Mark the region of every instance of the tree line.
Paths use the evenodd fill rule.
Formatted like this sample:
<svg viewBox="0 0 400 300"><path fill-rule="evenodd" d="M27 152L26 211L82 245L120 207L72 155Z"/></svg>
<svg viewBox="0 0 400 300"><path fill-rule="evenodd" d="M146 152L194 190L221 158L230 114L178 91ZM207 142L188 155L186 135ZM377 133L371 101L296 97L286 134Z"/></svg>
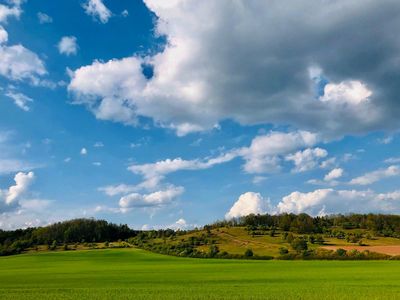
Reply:
<svg viewBox="0 0 400 300"><path fill-rule="evenodd" d="M70 221L60 222L44 227L21 229L10 231L0 230L0 255L7 255L16 254L21 252L28 248L39 245L48 245L52 247L57 244L103 242L110 241L125 240L137 234L137 231L131 229L126 225L117 225L103 220L85 219L75 219Z"/></svg>
<svg viewBox="0 0 400 300"><path fill-rule="evenodd" d="M267 234L273 237L278 230L282 233L283 238L287 241L296 252L295 258L302 257L313 257L312 252L307 249L307 244L324 244L323 236L335 237L353 243L362 243L362 238L370 239L366 233L366 237L356 233L342 231L348 229L364 229L370 231L376 236L380 236L400 238L400 215L366 214L332 215L312 217L306 214L251 215L230 220L220 221L189 232L197 233L186 240L179 237L188 233L188 231L165 229L144 231L131 229L126 225L117 225L103 220L87 219L77 219L57 223L44 227L21 229L10 231L0 230L0 255L7 255L16 254L39 245L48 245L48 249L55 249L59 246L74 243L90 243L124 241L135 246L152 251L171 255L195 257L251 258L260 258L249 254L250 250L238 256L219 251L215 238L211 233L211 230L223 227L238 226L246 227L250 236ZM286 250L282 249L281 257L291 257ZM293 238L292 233L305 236L303 238ZM200 245L203 249L208 247L209 251L198 251ZM336 254L332 257L348 257Z"/></svg>
<svg viewBox="0 0 400 300"><path fill-rule="evenodd" d="M216 228L230 226L244 226L256 230L260 228L277 229L284 231L302 234L317 234L328 233L338 228L345 229L363 229L371 231L378 236L393 237L400 238L400 215L370 214L363 214L333 215L312 217L304 213L300 214L286 214L270 215L269 214L259 215L250 214L250 215L229 220L218 221L207 226L211 228Z"/></svg>

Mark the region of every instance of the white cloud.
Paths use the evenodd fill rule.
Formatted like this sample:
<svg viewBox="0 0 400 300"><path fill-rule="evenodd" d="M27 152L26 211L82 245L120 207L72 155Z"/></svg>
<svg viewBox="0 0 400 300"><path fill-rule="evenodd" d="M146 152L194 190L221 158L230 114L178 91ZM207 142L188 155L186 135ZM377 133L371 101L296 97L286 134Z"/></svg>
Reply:
<svg viewBox="0 0 400 300"><path fill-rule="evenodd" d="M27 173L19 172L14 177L15 184L11 186L7 189L1 190L0 188L0 214L9 211L19 209L21 197L26 193L29 187L35 179L34 173L32 172Z"/></svg>
<svg viewBox="0 0 400 300"><path fill-rule="evenodd" d="M11 80L21 81L24 80L29 80L32 84L37 85L41 84L39 77L47 74L44 64L37 55L28 49L21 45L8 46L0 46L0 75L1 75Z"/></svg>
<svg viewBox="0 0 400 300"><path fill-rule="evenodd" d="M28 80L34 85L49 86L52 84L50 81L40 80L40 77L47 74L43 61L33 52L19 44L10 46L6 45L8 38L8 33L0 24L0 74L8 79L17 81ZM20 7L21 2L13 2L15 7L10 7L0 4L0 22L6 22L9 16L14 16L18 18L22 11Z"/></svg>
<svg viewBox="0 0 400 300"><path fill-rule="evenodd" d="M383 162L390 164L393 164L400 163L400 157L392 157L387 159Z"/></svg>
<svg viewBox="0 0 400 300"><path fill-rule="evenodd" d="M0 24L0 44L6 43L8 40L8 33Z"/></svg>
<svg viewBox="0 0 400 300"><path fill-rule="evenodd" d="M400 175L400 167L396 165L392 165L385 169L381 169L367 173L361 176L352 179L349 183L349 184L354 185L368 185L374 183L383 179L386 178Z"/></svg>
<svg viewBox="0 0 400 300"><path fill-rule="evenodd" d="M240 152L246 162L244 166L244 170L249 173L264 173L277 170L282 159L282 155L288 154L300 148L312 146L317 143L317 135L306 131L299 131L290 133L278 132L271 132L265 135L258 136L252 140L251 145L248 147L242 148Z"/></svg>
<svg viewBox="0 0 400 300"><path fill-rule="evenodd" d="M122 197L119 201L119 205L122 212L125 212L133 208L143 208L147 207L154 208L158 208L169 204L184 192L184 187L179 187L171 186L166 189L154 192L149 194L145 194L133 193Z"/></svg>
<svg viewBox="0 0 400 300"><path fill-rule="evenodd" d="M29 111L30 109L28 105L29 102L33 102L33 99L21 93L17 93L12 91L8 91L5 95L13 100L15 104L16 105L21 109L25 111Z"/></svg>
<svg viewBox="0 0 400 300"><path fill-rule="evenodd" d="M324 95L320 97L321 101L341 103L344 103L352 105L356 105L368 100L372 93L366 86L366 85L359 81L345 81L338 84L329 83L325 86L324 91Z"/></svg>
<svg viewBox="0 0 400 300"><path fill-rule="evenodd" d="M19 18L22 12L22 10L18 4L12 7L6 5L0 4L0 22L7 22L8 18L11 17Z"/></svg>
<svg viewBox="0 0 400 300"><path fill-rule="evenodd" d="M60 54L64 54L68 56L72 55L76 55L78 50L77 39L75 36L63 36L58 44L58 49Z"/></svg>
<svg viewBox="0 0 400 300"><path fill-rule="evenodd" d="M121 184L117 185L109 185L98 189L110 196L112 196L145 190L152 191L160 188L162 182L168 174L180 171L185 171L204 170L220 164L227 163L238 157L240 157L245 160L244 169L247 173L257 174L271 172L279 168L279 164L285 155L300 148L308 147L316 143L318 139L316 135L312 133L304 131L298 131L289 133L281 132L273 132L254 138L250 146L231 150L214 157L207 157L203 159L197 159L187 160L180 158L162 160L154 163L136 164L129 166L128 170L143 177L143 181L138 184L134 185ZM254 183L259 183L265 179L263 176L255 176ZM314 152L318 153L324 151L317 148Z"/></svg>
<svg viewBox="0 0 400 300"><path fill-rule="evenodd" d="M109 19L112 15L111 11L105 6L102 0L88 0L84 5L83 3L83 7L85 10L86 14L87 14L91 16L95 19L100 21L100 22L104 24L108 22Z"/></svg>
<svg viewBox="0 0 400 300"><path fill-rule="evenodd" d="M53 21L52 17L51 17L48 15L42 12L38 12L37 15L38 20L40 24L52 23Z"/></svg>
<svg viewBox="0 0 400 300"><path fill-rule="evenodd" d="M14 176L15 185L10 187L8 190L5 200L6 204L9 205L11 204L18 199L18 197L22 195L23 193L27 191L28 188L32 183L35 178L34 173L32 172L27 173L19 172Z"/></svg>
<svg viewBox="0 0 400 300"><path fill-rule="evenodd" d="M136 57L125 59L120 61L114 60L104 63L96 61L90 66L80 68L71 74L72 78L71 82L67 89L75 94L77 98L75 103L87 105L89 109L93 112L98 119L119 122L129 125L133 125L137 124L135 109L134 105L128 101L122 99L128 99L136 95L132 94L132 89L142 89L145 84L145 80L140 74L141 67L140 62ZM99 95L103 96L101 102L95 98ZM122 95L118 98L114 95Z"/></svg>
<svg viewBox="0 0 400 300"><path fill-rule="evenodd" d="M88 153L87 149L86 148L82 148L80 152L81 155L87 155Z"/></svg>
<svg viewBox="0 0 400 300"><path fill-rule="evenodd" d="M230 219L248 215L251 214L263 214L268 212L271 213L272 209L269 199L265 199L258 193L248 192L241 195L228 212L226 213L225 218Z"/></svg>
<svg viewBox="0 0 400 300"><path fill-rule="evenodd" d="M194 0L176 1L145 0L145 5L157 15L155 33L166 37L167 43L160 53L145 57L134 56L106 62L95 62L74 71L69 87L77 102L86 105L97 117L130 125L137 123L138 116L151 117L156 125L175 129L180 136L191 132L211 129L222 120L231 119L245 125L262 124L288 125L300 129L317 131L329 137L336 137L344 134L363 133L373 130L398 128L400 112L395 101L398 91L393 77L399 46L396 38L389 33L400 22L395 13L385 13L399 10L397 4L391 0L380 5L370 0L366 2L355 0L325 1L323 6L320 0L300 1L285 7L280 1L245 4L239 1L198 1ZM315 66L312 76L323 76L333 80L325 86L325 94L316 101L315 82L309 71L311 66ZM145 78L141 67L143 63L154 67L154 76L150 79ZM372 26L378 30L373 35L366 29ZM339 41L331 36L342 36Z"/></svg>
<svg viewBox="0 0 400 300"><path fill-rule="evenodd" d="M332 167L336 162L336 157L332 157L328 159L327 159L322 162L321 161L320 168L322 169L326 169Z"/></svg>
<svg viewBox="0 0 400 300"><path fill-rule="evenodd" d="M335 180L343 176L344 170L341 168L334 168L336 169L332 169L329 173L324 176L324 180L326 181L330 181Z"/></svg>
<svg viewBox="0 0 400 300"><path fill-rule="evenodd" d="M324 149L320 148L316 148L312 149L308 148L304 150L296 152L297 153L287 155L285 158L288 161L293 161L295 167L292 172L303 172L311 170L315 168L319 165L319 160L326 157L329 153Z"/></svg>
<svg viewBox="0 0 400 300"><path fill-rule="evenodd" d="M294 192L287 196L283 197L282 201L277 204L277 211L280 213L307 213L311 215L321 215L343 213L348 213L352 212L357 213L379 213L400 213L400 193L396 192L383 194L377 194L370 190L365 191L345 190L319 189L308 193Z"/></svg>
<svg viewBox="0 0 400 300"><path fill-rule="evenodd" d="M102 166L102 163L100 162L94 162L91 164L98 167Z"/></svg>

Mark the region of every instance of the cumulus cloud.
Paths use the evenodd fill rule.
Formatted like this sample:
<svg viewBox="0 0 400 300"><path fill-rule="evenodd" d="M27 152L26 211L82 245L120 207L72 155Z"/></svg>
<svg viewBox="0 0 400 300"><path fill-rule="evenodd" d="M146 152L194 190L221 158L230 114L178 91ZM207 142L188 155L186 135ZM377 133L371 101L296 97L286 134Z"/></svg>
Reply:
<svg viewBox="0 0 400 300"><path fill-rule="evenodd" d="M33 52L23 46L18 44L11 46L0 45L0 74L8 79L18 81L26 80L30 81L33 85L40 85L41 83L39 78L47 73L43 61Z"/></svg>
<svg viewBox="0 0 400 300"><path fill-rule="evenodd" d="M8 211L14 209L18 207L20 198L26 193L29 187L33 182L35 178L33 171L28 173L18 172L14 178L15 184L11 186L5 190L0 190L0 212Z"/></svg>
<svg viewBox="0 0 400 300"><path fill-rule="evenodd" d="M83 7L85 10L86 14L92 16L94 19L99 21L104 24L108 22L109 19L112 15L111 11L104 5L103 0L88 0L84 5L83 3Z"/></svg>
<svg viewBox="0 0 400 300"><path fill-rule="evenodd" d="M303 172L311 170L315 168L319 165L319 160L326 157L329 153L324 149L320 148L316 148L312 149L309 148L302 151L299 151L293 154L287 155L285 159L288 161L293 161L295 167L292 172Z"/></svg>
<svg viewBox="0 0 400 300"><path fill-rule="evenodd" d="M128 167L128 170L143 177L143 181L137 184L133 185L122 184L100 187L99 190L110 196L146 190L152 191L160 188L162 182L168 174L180 171L188 171L203 170L211 168L217 165L227 163L239 157L245 161L243 167L246 172L252 174L266 173L275 171L280 168L280 163L287 154L302 148L314 145L318 140L317 135L305 131L287 132L278 132L272 131L264 135L259 136L253 139L250 146L230 150L214 157L208 157L201 159L186 160L179 157L174 159L166 159L152 163L140 164L134 164ZM255 176L254 183L259 183L266 178L262 176ZM318 154L325 151L318 148L313 151Z"/></svg>
<svg viewBox="0 0 400 300"><path fill-rule="evenodd" d="M182 187L171 186L166 189L154 192L149 194L145 194L133 193L122 197L119 201L119 205L122 212L125 212L133 208L158 208L169 204L184 192L184 188Z"/></svg>
<svg viewBox="0 0 400 300"><path fill-rule="evenodd" d="M72 55L76 55L78 50L77 39L75 36L63 36L58 44L58 49L60 54L64 54L68 56Z"/></svg>
<svg viewBox="0 0 400 300"><path fill-rule="evenodd" d="M244 170L248 173L264 173L278 170L282 157L282 156L297 150L297 149L312 146L317 143L318 139L317 135L313 133L305 131L299 131L286 133L284 132L275 132L273 131L267 134L258 136L253 139L249 147L245 147L240 150L240 155L245 159Z"/></svg>
<svg viewBox="0 0 400 300"><path fill-rule="evenodd" d="M42 12L38 12L37 15L38 20L40 24L43 24L52 23L53 21L52 17L51 17L48 15Z"/></svg>
<svg viewBox="0 0 400 300"><path fill-rule="evenodd" d="M8 40L8 33L0 24L0 44L6 43Z"/></svg>
<svg viewBox="0 0 400 300"><path fill-rule="evenodd" d="M354 185L368 185L374 183L383 179L386 178L400 175L400 167L396 165L392 165L385 169L381 169L367 173L361 176L352 179L349 183L349 184Z"/></svg>
<svg viewBox="0 0 400 300"><path fill-rule="evenodd" d="M27 190L35 178L34 173L32 172L27 173L19 172L14 176L15 185L10 187L8 190L5 200L6 204L10 205L12 203Z"/></svg>
<svg viewBox="0 0 400 300"><path fill-rule="evenodd" d="M16 106L25 111L29 111L30 109L28 105L29 102L33 102L33 99L21 93L10 91L8 91L5 95L13 100Z"/></svg>
<svg viewBox="0 0 400 300"><path fill-rule="evenodd" d="M396 37L391 34L393 28L400 24L400 6L396 1L350 0L329 1L313 0L298 0L288 6L280 2L240 1L200 1L192 0L178 1L146 0L145 4L158 17L155 26L156 34L166 37L167 42L162 51L152 56L143 57L135 56L103 62L95 61L74 71L69 88L78 103L85 104L97 117L127 124L136 124L138 116L151 117L159 126L172 128L182 135L192 132L210 129L221 120L232 119L242 124L275 124L290 125L300 129L318 131L329 137L346 134L365 133L371 130L399 128L400 110L396 101L398 93L396 61L400 47ZM148 79L142 74L142 64L153 66L154 76ZM315 94L316 86L323 90L323 95ZM321 86L322 78L329 84ZM122 112L122 118L115 112Z"/></svg>
<svg viewBox="0 0 400 300"><path fill-rule="evenodd" d="M22 10L20 6L21 3L13 3L16 4L12 7L2 4L0 4L0 22L7 22L8 18L11 17L19 18L22 12Z"/></svg>
<svg viewBox="0 0 400 300"><path fill-rule="evenodd" d="M49 86L52 83L39 78L47 73L43 61L32 51L19 44L10 46L6 45L8 38L8 33L0 24L0 74L10 80L20 81L27 80L35 85ZM12 7L0 4L0 23L6 22L8 17L13 16L18 18L22 11L20 7L21 2L14 2L14 6Z"/></svg>
<svg viewBox="0 0 400 300"><path fill-rule="evenodd" d="M88 153L87 149L86 148L82 148L80 152L81 155L87 155Z"/></svg>
<svg viewBox="0 0 400 300"><path fill-rule="evenodd" d="M324 180L326 181L330 181L335 180L343 176L344 170L341 168L336 168L334 169L333 169L328 173L324 176Z"/></svg>
<svg viewBox="0 0 400 300"><path fill-rule="evenodd" d="M268 212L271 213L272 209L269 199L265 199L258 193L248 192L241 195L228 212L226 213L225 218L230 219L245 216L251 214L263 214Z"/></svg>
<svg viewBox="0 0 400 300"><path fill-rule="evenodd" d="M282 201L277 204L277 211L280 213L307 213L311 215L321 215L352 212L357 213L369 213L373 212L390 213L400 213L400 193L398 192L386 193L378 194L370 190L365 191L347 190L319 189L308 193L294 192L287 196L283 197Z"/></svg>
<svg viewBox="0 0 400 300"><path fill-rule="evenodd" d="M342 82L338 84L330 83L327 84L324 89L324 95L320 97L320 100L329 102L344 103L354 105L356 105L368 100L372 93L362 82L356 81L349 81L347 82Z"/></svg>

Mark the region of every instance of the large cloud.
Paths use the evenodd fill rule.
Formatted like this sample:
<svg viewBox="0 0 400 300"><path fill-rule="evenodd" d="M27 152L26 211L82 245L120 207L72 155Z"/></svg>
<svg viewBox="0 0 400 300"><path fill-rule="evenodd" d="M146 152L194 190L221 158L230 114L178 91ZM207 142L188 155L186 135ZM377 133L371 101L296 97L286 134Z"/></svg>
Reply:
<svg viewBox="0 0 400 300"><path fill-rule="evenodd" d="M396 191L387 193L377 193L371 190L362 191L350 190L318 189L313 191L304 193L297 191L283 197L281 201L275 206L271 205L270 201L262 197L259 193L249 192L242 194L225 216L227 219L254 214L259 214L268 213L272 214L279 213L296 213L294 214L305 213L315 216L341 213L345 214L352 213L400 213L400 191Z"/></svg>
<svg viewBox="0 0 400 300"><path fill-rule="evenodd" d="M27 80L35 85L44 85L49 84L49 82L41 81L40 77L48 73L42 60L33 52L20 44L9 46L6 45L8 38L8 32L0 25L0 74L10 80L18 81ZM1 4L0 7L0 22L2 21L1 16Z"/></svg>
<svg viewBox="0 0 400 300"><path fill-rule="evenodd" d="M167 43L163 51L153 56L143 58L136 56L104 62L97 62L74 71L68 90L76 94L77 101L90 107L97 117L134 125L138 116L152 117L159 125L175 129L180 134L212 128L220 120L231 118L243 124L268 123L293 125L303 129L320 131L332 137L347 133L362 133L374 129L392 129L398 127L400 112L397 104L399 75L397 62L400 44L392 29L400 26L400 5L398 1L348 0L329 1L319 0L295 0L289 5L280 1L247 1L145 0L146 5L157 15L156 32L167 37ZM142 63L154 66L154 75L149 81L142 73ZM317 88L325 92L322 96L316 93ZM331 81L324 87L326 80Z"/></svg>
<svg viewBox="0 0 400 300"><path fill-rule="evenodd" d="M11 17L19 18L22 12L22 10L20 6L21 3L19 2L14 2L15 5L11 7L3 4L0 4L0 22L7 22L8 18Z"/></svg>
<svg viewBox="0 0 400 300"><path fill-rule="evenodd" d="M357 213L369 213L373 212L390 213L400 213L400 191L378 194L370 190L365 191L347 190L319 189L308 193L294 192L287 196L283 197L282 201L277 206L279 213L289 212L290 213L300 213L304 212L313 215L320 215L342 213L348 213L352 212Z"/></svg>
<svg viewBox="0 0 400 300"><path fill-rule="evenodd" d="M35 178L33 171L28 173L18 172L14 178L15 184L11 186L5 190L0 190L0 213L4 211L9 211L7 210L13 209L19 206L19 202L20 197L24 195L27 191L29 187L33 182Z"/></svg>
<svg viewBox="0 0 400 300"><path fill-rule="evenodd" d="M244 216L251 214L263 214L271 211L271 205L269 199L265 199L258 193L248 192L241 195L237 201L234 204L229 211L224 217L228 219Z"/></svg>

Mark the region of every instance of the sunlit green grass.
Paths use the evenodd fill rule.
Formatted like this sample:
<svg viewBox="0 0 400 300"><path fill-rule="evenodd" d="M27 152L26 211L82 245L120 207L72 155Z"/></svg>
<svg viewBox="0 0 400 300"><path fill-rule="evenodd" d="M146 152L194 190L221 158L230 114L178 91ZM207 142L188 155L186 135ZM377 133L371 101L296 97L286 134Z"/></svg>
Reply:
<svg viewBox="0 0 400 300"><path fill-rule="evenodd" d="M251 261L198 259L180 258L159 255L135 249L54 252L30 254L0 258L0 299L399 299L400 291L400 262L396 261Z"/></svg>

